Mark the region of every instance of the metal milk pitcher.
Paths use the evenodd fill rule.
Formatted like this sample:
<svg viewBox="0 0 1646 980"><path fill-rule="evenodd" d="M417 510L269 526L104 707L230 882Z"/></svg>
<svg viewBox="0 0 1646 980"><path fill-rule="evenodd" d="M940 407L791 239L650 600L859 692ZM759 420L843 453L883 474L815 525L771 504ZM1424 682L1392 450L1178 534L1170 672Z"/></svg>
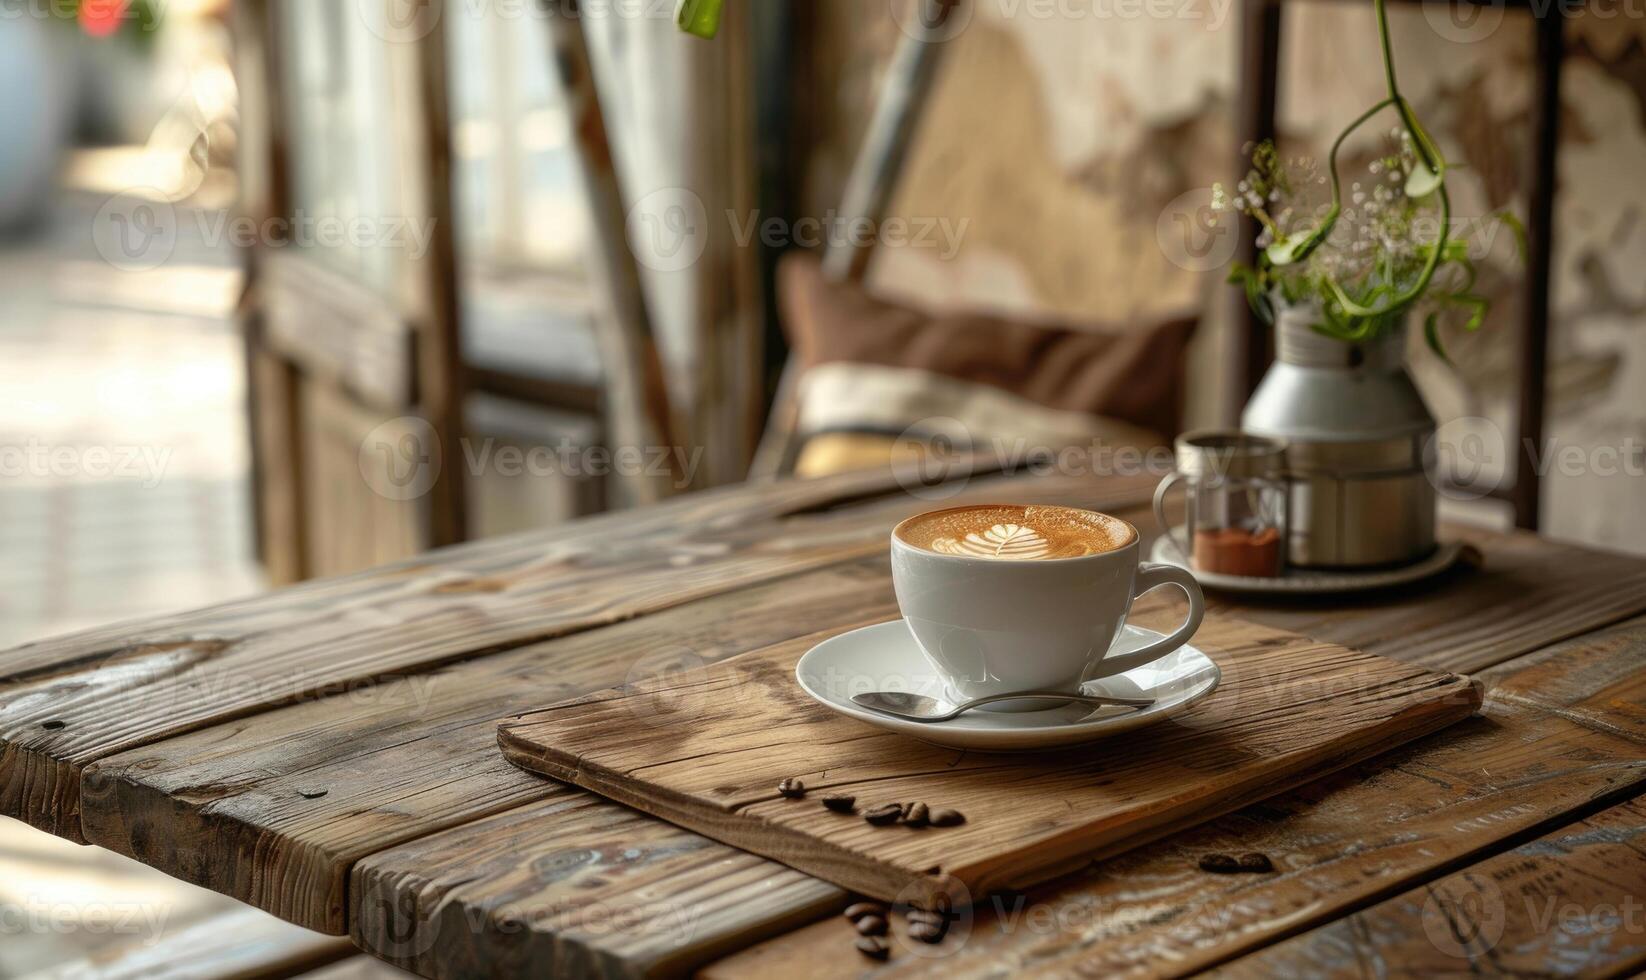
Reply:
<svg viewBox="0 0 1646 980"><path fill-rule="evenodd" d="M1281 309L1276 322L1277 357L1242 414L1243 431L1287 441L1287 476L1291 494L1287 557L1294 567L1357 568L1403 564L1419 560L1434 552L1437 496L1433 480L1435 420L1405 367L1406 324L1364 344L1344 342L1312 330L1310 310Z"/></svg>

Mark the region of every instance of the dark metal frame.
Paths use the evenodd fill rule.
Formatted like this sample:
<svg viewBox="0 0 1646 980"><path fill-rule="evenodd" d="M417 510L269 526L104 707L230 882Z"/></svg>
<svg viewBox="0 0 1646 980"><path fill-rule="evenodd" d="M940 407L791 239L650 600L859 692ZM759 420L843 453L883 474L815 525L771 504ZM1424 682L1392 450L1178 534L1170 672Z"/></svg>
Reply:
<svg viewBox="0 0 1646 980"><path fill-rule="evenodd" d="M1534 531L1539 525L1542 481L1535 465L1541 450L1546 420L1546 384L1554 227L1553 214L1559 129L1560 88L1565 46L1565 16L1576 5L1570 0L1507 0L1507 9L1530 13L1536 33L1535 90L1539 93L1530 124L1532 137L1528 162L1526 296L1522 317L1515 475L1513 483L1490 494L1513 505L1517 526ZM1283 4L1300 0L1245 0L1242 13L1242 59L1238 114L1241 143L1275 137L1278 76ZM1233 390L1242 400L1254 390L1272 359L1270 332L1240 299L1236 321L1244 348L1234 360L1237 377ZM1242 227L1239 259L1250 263L1255 256L1255 228Z"/></svg>

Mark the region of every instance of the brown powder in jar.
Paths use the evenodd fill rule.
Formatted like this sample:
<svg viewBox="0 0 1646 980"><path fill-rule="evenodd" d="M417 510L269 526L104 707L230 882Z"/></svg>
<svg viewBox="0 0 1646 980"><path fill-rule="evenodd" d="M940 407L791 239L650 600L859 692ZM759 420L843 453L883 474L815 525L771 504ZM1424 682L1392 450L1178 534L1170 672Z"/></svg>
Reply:
<svg viewBox="0 0 1646 980"><path fill-rule="evenodd" d="M1194 536L1192 562L1194 569L1211 573L1252 577L1277 577L1281 570L1281 539L1277 529L1270 527L1254 531L1236 527L1197 530Z"/></svg>

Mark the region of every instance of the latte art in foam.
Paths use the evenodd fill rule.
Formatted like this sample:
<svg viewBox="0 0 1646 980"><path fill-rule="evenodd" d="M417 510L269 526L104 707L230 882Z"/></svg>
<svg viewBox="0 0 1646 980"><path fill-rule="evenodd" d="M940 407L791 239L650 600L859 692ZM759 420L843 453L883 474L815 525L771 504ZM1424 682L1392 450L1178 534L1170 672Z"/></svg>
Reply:
<svg viewBox="0 0 1646 980"><path fill-rule="evenodd" d="M1047 557L1051 550L1050 543L1032 528L1016 524L997 524L981 534L969 533L964 539L938 538L932 542L932 550L947 554L968 555L975 557L1017 559L1034 559Z"/></svg>
<svg viewBox="0 0 1646 980"><path fill-rule="evenodd" d="M910 519L897 528L896 536L910 545L939 554L1004 561L1031 561L1081 557L1113 551L1132 543L1136 534L1127 523L1097 513L1071 508L1045 506L985 505L938 511Z"/></svg>

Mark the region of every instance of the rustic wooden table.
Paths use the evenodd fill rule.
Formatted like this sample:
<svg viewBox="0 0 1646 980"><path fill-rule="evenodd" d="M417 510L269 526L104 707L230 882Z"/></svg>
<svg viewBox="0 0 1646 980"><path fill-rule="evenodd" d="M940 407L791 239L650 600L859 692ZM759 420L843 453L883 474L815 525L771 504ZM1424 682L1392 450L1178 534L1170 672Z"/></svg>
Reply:
<svg viewBox="0 0 1646 980"><path fill-rule="evenodd" d="M0 655L0 810L67 838L96 843L319 931L349 935L368 953L432 977L705 972L714 977L908 973L1182 974L1209 968L1250 976L1491 972L1621 974L1646 966L1646 607L1646 561L1511 535L1456 530L1483 549L1484 565L1397 592L1349 599L1220 605L1252 621L1483 679L1489 692L1480 715L1412 745L1021 894L988 899L936 960L902 953L880 966L856 956L837 887L509 766L494 741L499 719L652 674L894 617L885 539L898 518L938 505L939 491L910 492L888 473L716 491L531 535L470 545L406 563L181 616L84 633ZM952 501L1062 502L1118 513L1145 529L1152 478L974 477ZM1195 869L1199 853L1256 851L1271 855L1279 874L1216 876Z"/></svg>

